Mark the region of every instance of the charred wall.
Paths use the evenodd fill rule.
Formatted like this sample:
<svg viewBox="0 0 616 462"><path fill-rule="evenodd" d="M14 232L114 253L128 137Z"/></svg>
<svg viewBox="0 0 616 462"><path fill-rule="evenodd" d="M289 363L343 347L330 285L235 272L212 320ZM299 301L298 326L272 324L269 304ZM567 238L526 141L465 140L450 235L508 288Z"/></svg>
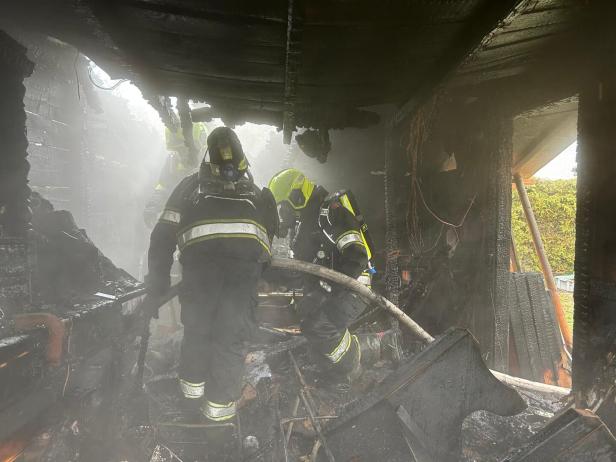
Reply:
<svg viewBox="0 0 616 462"><path fill-rule="evenodd" d="M614 17L616 10L612 5L609 13L591 17L593 28L588 31L587 39L602 44L587 56L588 76L581 83L578 123L578 172L575 265L575 299L573 351L573 384L578 406L592 408L616 381L616 218L615 210L616 192L614 181L616 174L616 139L614 129L616 121L616 68L613 63L616 52L616 37L608 19Z"/></svg>
<svg viewBox="0 0 616 462"><path fill-rule="evenodd" d="M27 160L27 142L25 130L25 116L23 99L25 91L23 79L32 73L33 66L26 56L26 50L4 32L0 31L0 114L0 138L2 142L0 148L0 333L9 313L17 309L29 299L29 274L27 236L31 214L28 205L30 190L27 183L27 178L30 166Z"/></svg>
<svg viewBox="0 0 616 462"><path fill-rule="evenodd" d="M418 111L400 133L401 141L393 160L394 191L394 223L400 254L396 256L401 276L400 302L416 320L434 334L440 334L453 324L468 327L481 343L484 356L493 366L506 370L508 362L508 325L507 296L510 237L512 118L510 114L501 112L493 106L481 103L458 105L442 96L431 100Z"/></svg>
<svg viewBox="0 0 616 462"><path fill-rule="evenodd" d="M54 40L35 35L23 35L19 38L27 47L35 66L32 76L26 80L25 104L27 115L28 138L31 164L30 180L31 188L50 201L56 209L68 210L73 214L77 223L113 261L136 275L140 269L139 264L146 245L147 235L142 216L145 203L155 184L152 159L159 157L163 146L162 133L154 132L149 125L132 114L126 100L108 91L97 88L89 76L89 61L73 47Z"/></svg>

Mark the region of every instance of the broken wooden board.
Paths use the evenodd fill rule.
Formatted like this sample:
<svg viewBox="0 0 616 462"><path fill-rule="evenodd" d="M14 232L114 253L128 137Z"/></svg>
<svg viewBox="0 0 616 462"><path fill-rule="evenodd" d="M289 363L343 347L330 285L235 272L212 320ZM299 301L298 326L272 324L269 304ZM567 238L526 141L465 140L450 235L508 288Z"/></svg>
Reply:
<svg viewBox="0 0 616 462"><path fill-rule="evenodd" d="M503 462L611 462L616 460L616 439L599 417L589 410L576 409L570 408L550 421L543 429L532 438L527 446L517 452L514 456L504 459Z"/></svg>
<svg viewBox="0 0 616 462"><path fill-rule="evenodd" d="M464 419L474 411L484 410L501 415L513 415L524 409L526 405L518 393L495 378L483 362L477 342L466 329L450 329L447 333L425 348L422 352L402 363L400 367L364 398L351 404L341 413L339 418L325 429L328 442L338 460L366 461L385 460L392 462L412 460L412 453L417 460L442 462L459 460L461 447L461 426Z"/></svg>

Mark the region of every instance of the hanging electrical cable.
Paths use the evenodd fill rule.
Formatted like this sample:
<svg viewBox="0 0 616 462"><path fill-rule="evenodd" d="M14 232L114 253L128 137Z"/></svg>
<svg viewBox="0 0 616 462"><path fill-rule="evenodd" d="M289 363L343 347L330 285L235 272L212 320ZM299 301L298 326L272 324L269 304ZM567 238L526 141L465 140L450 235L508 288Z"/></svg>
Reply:
<svg viewBox="0 0 616 462"><path fill-rule="evenodd" d="M105 87L97 83L94 79L92 75L92 68L93 70L92 66L88 67L88 76L91 83L97 88L102 90L109 91L113 90L120 86L122 84L129 81L129 79L121 79L119 80L111 86L109 87Z"/></svg>

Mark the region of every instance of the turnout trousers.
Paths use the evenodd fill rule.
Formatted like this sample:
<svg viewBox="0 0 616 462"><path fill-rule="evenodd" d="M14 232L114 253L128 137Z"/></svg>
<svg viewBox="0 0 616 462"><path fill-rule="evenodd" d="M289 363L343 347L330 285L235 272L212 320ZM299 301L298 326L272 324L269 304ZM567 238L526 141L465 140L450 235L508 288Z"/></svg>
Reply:
<svg viewBox="0 0 616 462"><path fill-rule="evenodd" d="M196 264L184 265L182 283L179 295L181 307L181 320L184 326L184 337L182 342L179 374L181 387L186 397L205 398L205 404L202 408L207 417L216 420L216 406L227 406L230 413L234 413L235 407L230 405L240 397L244 367L245 347L244 343L250 336L255 325L253 309L257 302L257 286L262 270L263 263L235 259L215 258L208 258ZM207 406L213 407L213 416L206 412Z"/></svg>
<svg viewBox="0 0 616 462"><path fill-rule="evenodd" d="M323 357L329 365L334 365L336 371L342 374L350 372L359 354L359 344L357 338L349 333L348 327L365 309L367 305L357 294L338 288L334 289L334 293L330 293L317 286L303 298L298 307L301 318L301 328L302 332L308 340L311 348Z"/></svg>

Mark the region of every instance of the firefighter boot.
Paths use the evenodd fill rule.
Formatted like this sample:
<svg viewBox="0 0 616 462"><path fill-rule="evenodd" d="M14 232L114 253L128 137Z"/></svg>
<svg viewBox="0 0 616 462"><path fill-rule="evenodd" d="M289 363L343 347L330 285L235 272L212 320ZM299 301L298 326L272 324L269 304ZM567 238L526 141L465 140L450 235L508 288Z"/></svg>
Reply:
<svg viewBox="0 0 616 462"><path fill-rule="evenodd" d="M357 335L359 341L361 353L361 362L364 367L368 367L381 360L389 360L396 363L401 360L403 352L401 343L399 330L390 329L386 331L377 333L366 333Z"/></svg>
<svg viewBox="0 0 616 462"><path fill-rule="evenodd" d="M338 392L346 392L350 390L352 382L358 379L362 374L363 370L361 362L361 358L360 343L358 337L354 335L350 335L350 344L348 349L337 363L327 371L325 378L325 386Z"/></svg>

